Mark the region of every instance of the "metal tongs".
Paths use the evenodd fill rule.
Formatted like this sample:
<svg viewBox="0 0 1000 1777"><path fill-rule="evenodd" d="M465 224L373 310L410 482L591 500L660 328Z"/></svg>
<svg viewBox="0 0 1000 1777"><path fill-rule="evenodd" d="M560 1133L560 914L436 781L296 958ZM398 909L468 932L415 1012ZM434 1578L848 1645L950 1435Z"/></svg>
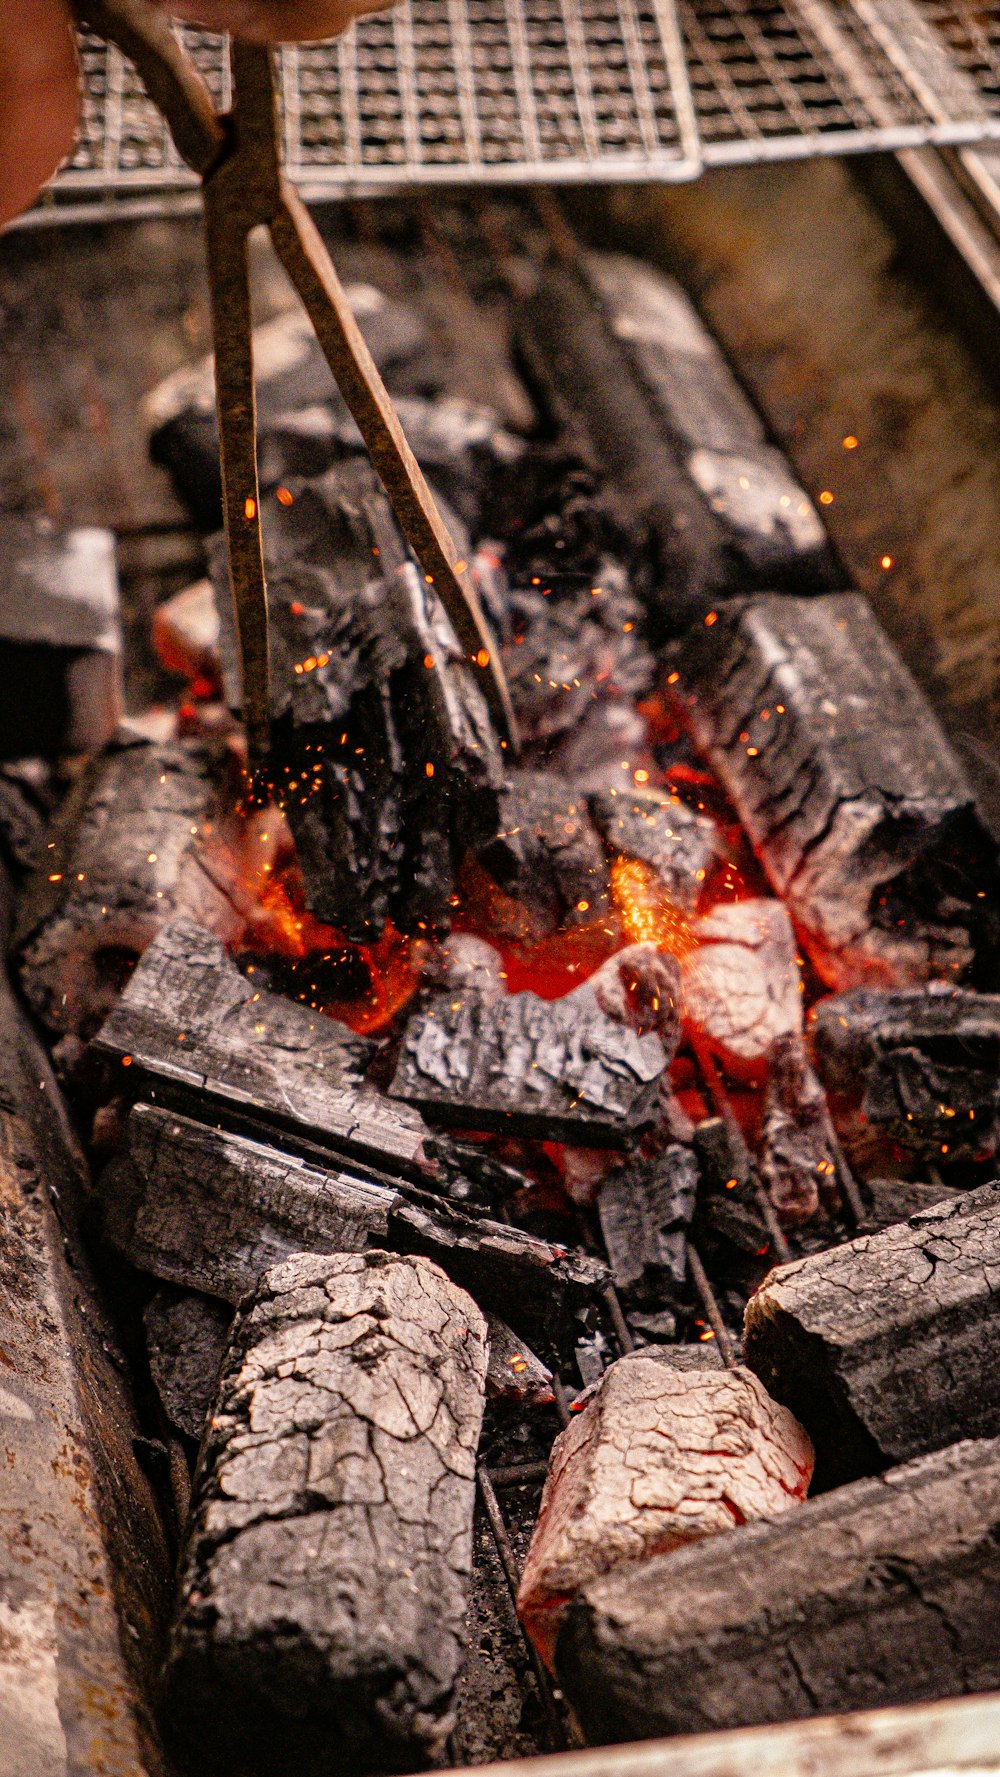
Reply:
<svg viewBox="0 0 1000 1777"><path fill-rule="evenodd" d="M393 507L402 532L439 597L476 672L501 732L515 745L515 725L503 669L472 584L409 445L316 225L281 169L272 50L234 41L230 47L233 94L232 110L220 115L204 82L165 19L141 0L78 0L80 22L117 47L135 64L150 96L165 117L180 156L202 179L212 317L226 535L242 666L243 711L252 781L263 773L270 739L268 620L258 484L248 238L255 226L267 226L278 256L303 303L323 351Z"/></svg>

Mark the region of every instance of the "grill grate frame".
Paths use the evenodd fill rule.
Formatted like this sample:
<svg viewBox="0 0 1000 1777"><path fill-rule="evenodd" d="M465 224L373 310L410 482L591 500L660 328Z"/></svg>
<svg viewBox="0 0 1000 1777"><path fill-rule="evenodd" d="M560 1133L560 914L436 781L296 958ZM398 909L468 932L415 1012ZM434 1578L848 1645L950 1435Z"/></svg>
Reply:
<svg viewBox="0 0 1000 1777"><path fill-rule="evenodd" d="M704 0L401 0L391 12L367 16L333 43L283 48L278 59L285 160L291 177L308 198L366 196L432 185L671 181L693 178L704 167L820 154L1000 140L1000 0ZM179 194L195 185L131 66L117 49L85 36L80 40L85 98L78 148L32 217L76 213L89 205ZM230 96L224 40L188 27L177 32L223 107Z"/></svg>

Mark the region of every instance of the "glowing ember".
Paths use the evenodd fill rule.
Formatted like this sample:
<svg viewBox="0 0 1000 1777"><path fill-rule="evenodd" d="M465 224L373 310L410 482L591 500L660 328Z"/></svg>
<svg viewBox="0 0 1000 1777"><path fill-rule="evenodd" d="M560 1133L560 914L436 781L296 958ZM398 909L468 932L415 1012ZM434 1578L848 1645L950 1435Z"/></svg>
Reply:
<svg viewBox="0 0 1000 1777"><path fill-rule="evenodd" d="M653 941L660 949L676 956L687 955L696 945L689 919L670 901L659 877L649 864L637 859L619 858L611 864L612 897L625 935L630 943Z"/></svg>

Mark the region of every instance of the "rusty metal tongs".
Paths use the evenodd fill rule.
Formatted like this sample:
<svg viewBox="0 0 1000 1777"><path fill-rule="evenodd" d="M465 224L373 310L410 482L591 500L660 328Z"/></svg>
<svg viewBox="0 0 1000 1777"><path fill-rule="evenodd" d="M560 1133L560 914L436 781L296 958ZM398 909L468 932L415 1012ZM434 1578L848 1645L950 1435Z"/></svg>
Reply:
<svg viewBox="0 0 1000 1777"><path fill-rule="evenodd" d="M306 309L319 342L391 502L402 531L438 595L482 683L496 721L512 746L516 743L515 725L502 666L465 566L460 561L347 300L340 280L311 216L281 170L271 49L233 41L230 47L233 108L220 116L204 82L165 20L141 0L79 0L80 21L117 46L134 62L151 97L165 116L180 155L202 179L214 345L226 533L242 665L243 709L251 766L259 770L266 758L269 732L268 621L258 487L248 237L256 226L268 227L276 252Z"/></svg>

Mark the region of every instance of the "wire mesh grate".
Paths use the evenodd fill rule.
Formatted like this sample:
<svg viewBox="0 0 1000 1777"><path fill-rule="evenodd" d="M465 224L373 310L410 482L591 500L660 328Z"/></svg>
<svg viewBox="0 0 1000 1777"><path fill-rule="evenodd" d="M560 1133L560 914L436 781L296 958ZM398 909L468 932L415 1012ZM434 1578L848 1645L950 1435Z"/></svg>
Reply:
<svg viewBox="0 0 1000 1777"><path fill-rule="evenodd" d="M392 11L366 17L335 42L284 49L280 55L280 94L287 170L308 196L343 196L435 183L683 179L707 165L856 150L1000 140L1000 0L685 0L479 0L401 0ZM78 147L46 200L50 207L192 185L131 65L114 49L83 39L84 113ZM178 33L222 106L228 102L228 67L223 41L186 28Z"/></svg>

